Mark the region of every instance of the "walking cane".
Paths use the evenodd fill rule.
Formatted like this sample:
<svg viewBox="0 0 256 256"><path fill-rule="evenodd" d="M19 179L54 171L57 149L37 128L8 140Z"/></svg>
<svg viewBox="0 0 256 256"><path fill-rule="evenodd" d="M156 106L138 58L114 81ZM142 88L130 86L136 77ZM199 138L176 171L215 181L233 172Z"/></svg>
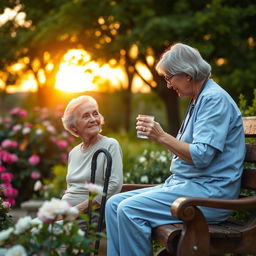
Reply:
<svg viewBox="0 0 256 256"><path fill-rule="evenodd" d="M112 159L111 155L106 149L102 148L95 152L92 159L91 168L91 183L95 183L95 175L97 167L97 158L100 153L104 153L107 159L107 165L105 175L104 185L103 190L103 194L100 207L100 213L97 227L96 232L101 232L104 217L105 211L105 207L107 195L108 188L110 175L111 175ZM95 247L96 253L97 256L100 243L100 239L97 239L95 243ZM91 225L91 204L89 201L89 210L88 208L89 214L89 225Z"/></svg>

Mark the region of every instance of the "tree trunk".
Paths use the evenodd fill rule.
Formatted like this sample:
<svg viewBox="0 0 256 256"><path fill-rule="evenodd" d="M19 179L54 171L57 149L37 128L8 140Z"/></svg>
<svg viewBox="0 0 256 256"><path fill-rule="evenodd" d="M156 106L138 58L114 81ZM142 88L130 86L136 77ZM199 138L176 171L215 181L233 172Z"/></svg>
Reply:
<svg viewBox="0 0 256 256"><path fill-rule="evenodd" d="M152 88L155 93L158 94L161 99L162 99L166 109L169 131L168 131L171 135L176 136L180 126L180 117L179 109L178 96L176 92L167 88L166 84L159 76L155 76L155 81L157 81L158 85L157 87Z"/></svg>

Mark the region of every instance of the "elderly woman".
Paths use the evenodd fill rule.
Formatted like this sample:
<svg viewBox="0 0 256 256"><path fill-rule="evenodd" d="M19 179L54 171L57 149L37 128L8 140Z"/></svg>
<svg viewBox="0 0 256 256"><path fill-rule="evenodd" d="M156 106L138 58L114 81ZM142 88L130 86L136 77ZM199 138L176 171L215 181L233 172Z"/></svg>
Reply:
<svg viewBox="0 0 256 256"><path fill-rule="evenodd" d="M103 117L99 112L98 104L95 99L89 96L81 96L71 100L66 107L62 120L64 128L73 135L81 139L81 143L74 147L69 154L68 163L68 167L66 179L67 183L67 189L61 199L65 200L70 204L77 207L80 212L86 212L88 209L88 199L89 191L86 189L85 184L90 182L91 174L91 163L93 154L100 148L104 148L108 150L112 157L112 169L109 181L108 193L108 197L121 191L123 180L122 151L116 139L105 137L101 133L103 121ZM95 179L95 184L103 186L104 182L104 177L107 161L104 154L99 154L97 161L97 167ZM101 196L99 195L93 199L93 203L97 208L100 204L101 200Z"/></svg>
<svg viewBox="0 0 256 256"><path fill-rule="evenodd" d="M107 202L106 211L106 220L108 243L108 255L119 255L123 256L132 255L151 255L151 231L154 227L166 224L176 223L179 221L170 215L170 207L175 199L182 196L195 196L209 198L237 198L239 190L242 170L242 165L245 153L243 128L241 114L233 99L217 83L210 79L211 67L201 56L197 50L185 44L177 43L170 47L162 56L156 67L159 74L165 77L168 88L175 90L180 97L191 97L187 113L176 138L164 131L158 123L146 117L137 117L136 129L138 133L147 136L152 140L159 143L170 150L173 154L173 160L170 168L171 174L163 184L151 188L141 189L115 195ZM227 219L230 212L216 209L202 208L204 214L209 223L221 222Z"/></svg>

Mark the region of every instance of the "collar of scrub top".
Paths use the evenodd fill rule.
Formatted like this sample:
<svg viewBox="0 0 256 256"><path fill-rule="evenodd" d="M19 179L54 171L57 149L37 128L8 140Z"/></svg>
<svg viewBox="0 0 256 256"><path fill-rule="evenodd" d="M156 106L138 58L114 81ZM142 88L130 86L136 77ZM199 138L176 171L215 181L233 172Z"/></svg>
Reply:
<svg viewBox="0 0 256 256"><path fill-rule="evenodd" d="M183 120L182 124L179 130L177 138L178 139L180 140L186 129L192 115L194 110L194 108L200 95L209 79L207 78L204 82L200 90L196 99L196 100L191 99L191 100L188 107L186 112L185 117Z"/></svg>

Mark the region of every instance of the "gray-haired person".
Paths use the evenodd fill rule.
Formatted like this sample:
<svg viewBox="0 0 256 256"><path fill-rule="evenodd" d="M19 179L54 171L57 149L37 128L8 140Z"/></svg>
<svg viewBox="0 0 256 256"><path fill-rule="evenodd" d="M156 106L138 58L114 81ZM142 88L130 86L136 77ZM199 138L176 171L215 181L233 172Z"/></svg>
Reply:
<svg viewBox="0 0 256 256"><path fill-rule="evenodd" d="M112 157L112 169L108 189L108 197L121 191L123 180L123 175L122 152L119 144L116 139L107 137L101 134L102 129L102 125L104 121L103 116L100 114L98 105L95 99L90 96L81 96L71 100L66 107L62 120L64 128L73 135L81 139L81 143L75 146L69 153L67 174L66 178L67 184L67 188L61 200L65 200L70 204L77 207L79 211L84 213L88 211L88 198L89 192L85 185L85 184L90 182L91 174L91 163L94 152L101 148L107 149L110 153ZM104 185L104 173L106 169L107 160L103 153L98 155L97 162L97 167L95 179L95 184L102 186ZM97 195L93 200L93 203L96 208L100 206L101 196ZM86 228L81 222L81 228Z"/></svg>
<svg viewBox="0 0 256 256"><path fill-rule="evenodd" d="M243 161L245 153L244 133L241 114L236 104L226 91L219 86L214 80L210 79L211 67L201 56L198 50L181 43L177 43L168 48L161 57L156 67L159 74L165 77L168 88L175 90L180 97L187 97L192 98L186 115L176 138L169 134L162 129L159 123L146 117L138 117L136 125L137 132L162 145L172 152L173 157L170 169L171 174L163 184L150 188L132 191L115 195L108 200L106 207L106 222L108 242L107 250L109 256L115 255L128 256L141 255L151 256L151 231L155 226L180 222L170 215L170 207L175 199L184 196L228 198L237 198L240 186ZM204 215L209 223L221 222L227 219L231 212L224 210L202 208Z"/></svg>

